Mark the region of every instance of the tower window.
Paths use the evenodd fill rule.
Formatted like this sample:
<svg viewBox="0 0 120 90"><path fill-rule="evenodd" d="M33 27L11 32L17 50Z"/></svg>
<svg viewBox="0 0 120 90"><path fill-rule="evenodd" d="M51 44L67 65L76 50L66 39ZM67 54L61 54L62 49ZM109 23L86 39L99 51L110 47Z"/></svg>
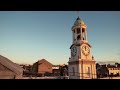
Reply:
<svg viewBox="0 0 120 90"><path fill-rule="evenodd" d="M73 31L75 34L75 29Z"/></svg>
<svg viewBox="0 0 120 90"><path fill-rule="evenodd" d="M82 32L85 32L85 28L82 28Z"/></svg>
<svg viewBox="0 0 120 90"><path fill-rule="evenodd" d="M80 35L78 35L77 38L78 41L80 39Z"/></svg>
<svg viewBox="0 0 120 90"><path fill-rule="evenodd" d="M77 34L81 33L80 32L80 28L77 28Z"/></svg>

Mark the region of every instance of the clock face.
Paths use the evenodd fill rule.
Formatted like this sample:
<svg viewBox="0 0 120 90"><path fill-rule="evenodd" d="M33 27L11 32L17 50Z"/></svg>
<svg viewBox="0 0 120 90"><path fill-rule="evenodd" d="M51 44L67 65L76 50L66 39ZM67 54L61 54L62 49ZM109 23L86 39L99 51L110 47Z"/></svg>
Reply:
<svg viewBox="0 0 120 90"><path fill-rule="evenodd" d="M87 45L83 45L85 46L82 46L82 53L87 56L88 55L90 54L90 49Z"/></svg>
<svg viewBox="0 0 120 90"><path fill-rule="evenodd" d="M73 57L76 56L77 52L77 48L76 47L72 47L71 52L71 54Z"/></svg>

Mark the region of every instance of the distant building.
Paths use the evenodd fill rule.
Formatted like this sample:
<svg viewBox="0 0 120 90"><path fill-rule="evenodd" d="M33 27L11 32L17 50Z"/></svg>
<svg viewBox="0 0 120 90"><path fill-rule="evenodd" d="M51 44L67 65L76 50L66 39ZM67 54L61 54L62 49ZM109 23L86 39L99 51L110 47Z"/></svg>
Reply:
<svg viewBox="0 0 120 90"><path fill-rule="evenodd" d="M53 75L56 76L68 76L68 65L64 64L60 64L62 65L53 65L52 70L53 68Z"/></svg>
<svg viewBox="0 0 120 90"><path fill-rule="evenodd" d="M97 74L98 79L100 77L116 76L119 76L120 74L120 64L117 64L117 63L113 65L107 64L109 65L103 64L105 65L96 64Z"/></svg>
<svg viewBox="0 0 120 90"><path fill-rule="evenodd" d="M22 79L23 71L23 70L18 64L14 63L7 58L1 55L0 56L0 79Z"/></svg>
<svg viewBox="0 0 120 90"><path fill-rule="evenodd" d="M107 65L107 67L109 71L109 75L113 74L114 75L120 75L120 65Z"/></svg>
<svg viewBox="0 0 120 90"><path fill-rule="evenodd" d="M52 70L53 75L56 76L60 76L60 65L53 65Z"/></svg>
<svg viewBox="0 0 120 90"><path fill-rule="evenodd" d="M20 64L20 67L22 67L24 71L23 72L23 76L29 76L33 74L32 69L32 65L26 64Z"/></svg>
<svg viewBox="0 0 120 90"><path fill-rule="evenodd" d="M35 72L39 74L41 76L47 76L52 75L52 69L53 65L51 63L44 59L42 59L33 64L33 72Z"/></svg>

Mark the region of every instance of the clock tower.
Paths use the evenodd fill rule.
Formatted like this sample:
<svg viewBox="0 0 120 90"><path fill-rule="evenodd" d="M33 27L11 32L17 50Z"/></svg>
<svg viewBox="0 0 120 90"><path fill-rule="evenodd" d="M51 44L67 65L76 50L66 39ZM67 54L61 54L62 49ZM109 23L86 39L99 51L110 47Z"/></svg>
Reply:
<svg viewBox="0 0 120 90"><path fill-rule="evenodd" d="M92 55L91 50L92 46L88 43L87 34L87 27L85 23L78 17L75 22L71 29L72 31L72 45L70 47L71 53L71 57L69 58L68 65L68 70L69 78L72 79L91 79L96 78L96 63L93 56Z"/></svg>

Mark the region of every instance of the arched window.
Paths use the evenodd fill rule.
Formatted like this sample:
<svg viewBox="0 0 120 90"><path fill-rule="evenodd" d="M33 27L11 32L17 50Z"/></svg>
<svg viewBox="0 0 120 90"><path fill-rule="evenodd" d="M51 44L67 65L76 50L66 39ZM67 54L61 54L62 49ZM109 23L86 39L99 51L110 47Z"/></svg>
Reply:
<svg viewBox="0 0 120 90"><path fill-rule="evenodd" d="M78 35L77 38L77 40L80 40L80 35Z"/></svg>

